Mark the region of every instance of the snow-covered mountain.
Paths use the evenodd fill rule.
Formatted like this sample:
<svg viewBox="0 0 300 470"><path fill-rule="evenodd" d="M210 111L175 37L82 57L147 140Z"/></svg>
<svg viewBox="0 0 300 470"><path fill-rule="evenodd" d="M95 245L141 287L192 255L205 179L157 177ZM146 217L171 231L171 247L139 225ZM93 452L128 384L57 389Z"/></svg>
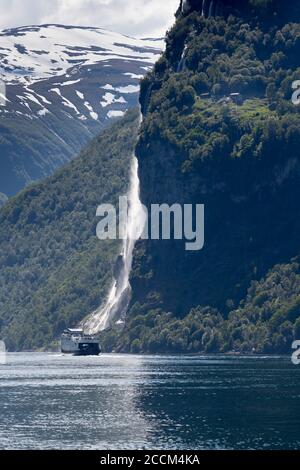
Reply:
<svg viewBox="0 0 300 470"><path fill-rule="evenodd" d="M58 166L69 160L81 147L113 119L123 115L126 109L137 104L140 80L158 59L163 47L163 39L136 39L98 28L81 27L57 25L41 25L24 27L0 31L0 78L6 85L6 97L5 106L0 106L0 192L11 195L33 180L48 175Z"/></svg>

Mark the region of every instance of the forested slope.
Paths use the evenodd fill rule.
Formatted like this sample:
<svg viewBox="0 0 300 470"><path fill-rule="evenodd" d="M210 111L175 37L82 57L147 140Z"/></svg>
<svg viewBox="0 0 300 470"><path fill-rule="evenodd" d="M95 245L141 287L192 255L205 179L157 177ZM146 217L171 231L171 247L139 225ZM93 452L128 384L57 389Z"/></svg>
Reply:
<svg viewBox="0 0 300 470"><path fill-rule="evenodd" d="M126 194L128 184L130 163L137 137L138 125L138 111L129 111L126 116L104 131L72 162L41 183L34 184L10 200L0 211L0 313L1 339L5 340L9 349L16 350L48 347L57 338L65 327L75 325L103 301L112 278L112 267L119 252L119 241L99 241L96 237L96 224L100 221L96 217L97 206L102 203L110 203L117 204L119 195Z"/></svg>

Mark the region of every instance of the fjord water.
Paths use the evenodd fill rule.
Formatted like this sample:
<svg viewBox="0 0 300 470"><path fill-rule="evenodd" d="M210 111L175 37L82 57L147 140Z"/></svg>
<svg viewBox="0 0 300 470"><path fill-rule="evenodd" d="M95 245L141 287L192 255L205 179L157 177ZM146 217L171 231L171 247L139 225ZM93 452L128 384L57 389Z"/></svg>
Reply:
<svg viewBox="0 0 300 470"><path fill-rule="evenodd" d="M97 357L73 357L43 353L8 354L7 364L0 366L0 449L7 449L232 449L300 449L300 366L293 366L288 357L283 357L169 356L104 355Z"/></svg>

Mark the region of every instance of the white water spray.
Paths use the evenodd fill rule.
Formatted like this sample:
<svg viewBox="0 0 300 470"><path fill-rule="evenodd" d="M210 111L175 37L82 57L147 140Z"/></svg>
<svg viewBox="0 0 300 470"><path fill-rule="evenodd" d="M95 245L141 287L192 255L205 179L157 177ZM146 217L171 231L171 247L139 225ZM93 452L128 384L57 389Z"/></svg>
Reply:
<svg viewBox="0 0 300 470"><path fill-rule="evenodd" d="M140 200L140 185L138 173L138 162L135 154L132 159L128 200L129 205L128 212L128 217L126 229L126 237L123 243L123 249L117 263L117 271L114 282L110 290L106 303L90 315L83 323L84 330L90 334L95 334L108 328L114 323L120 319L124 319L128 308L131 296L131 289L129 279L132 266L133 252L136 241L141 237L146 221L146 216Z"/></svg>
<svg viewBox="0 0 300 470"><path fill-rule="evenodd" d="M177 67L177 73L185 71L186 67L186 60L187 52L188 48L186 44L181 55L181 57Z"/></svg>

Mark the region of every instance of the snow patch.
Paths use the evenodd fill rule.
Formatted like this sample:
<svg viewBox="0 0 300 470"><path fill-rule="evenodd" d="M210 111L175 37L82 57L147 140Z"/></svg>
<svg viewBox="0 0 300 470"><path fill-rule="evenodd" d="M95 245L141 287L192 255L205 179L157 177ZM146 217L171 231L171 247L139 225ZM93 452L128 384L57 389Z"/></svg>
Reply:
<svg viewBox="0 0 300 470"><path fill-rule="evenodd" d="M27 91L28 91L35 94L38 98L40 98L43 103L46 104L50 105L53 104L49 101L43 96L39 94L35 91L28 88L27 87Z"/></svg>
<svg viewBox="0 0 300 470"><path fill-rule="evenodd" d="M38 111L38 115L43 116L44 116L50 112L45 108L42 108L44 109Z"/></svg>
<svg viewBox="0 0 300 470"><path fill-rule="evenodd" d="M119 103L124 104L128 102L122 96L119 98L115 98L117 97L113 94L108 92L106 92L102 99L105 100L100 102L100 103L102 107L106 107L114 103Z"/></svg>
<svg viewBox="0 0 300 470"><path fill-rule="evenodd" d="M164 46L164 42L151 39L146 40L133 38L99 28L65 27L61 25L45 25L43 26L17 28L0 32L1 61L5 63L5 69L2 74L6 82L14 82L28 84L54 76L61 76L65 75L75 68L85 67L90 68L101 63L106 66L110 66L109 61L118 60L140 63L140 66L152 66L157 60ZM14 46L18 35L18 48ZM68 86L67 82L61 86Z"/></svg>
<svg viewBox="0 0 300 470"><path fill-rule="evenodd" d="M76 90L76 93L79 98L83 100L84 100L84 94Z"/></svg>
<svg viewBox="0 0 300 470"><path fill-rule="evenodd" d="M107 85L100 87L105 90L109 90L113 91L115 90L113 86L109 84L105 84Z"/></svg>
<svg viewBox="0 0 300 470"><path fill-rule="evenodd" d="M85 107L89 110L91 118L95 120L98 120L98 115L93 109L93 108L88 101L85 101L84 104Z"/></svg>
<svg viewBox="0 0 300 470"><path fill-rule="evenodd" d="M121 93L128 94L135 93L139 92L140 88L140 86L130 85L127 86L115 88L117 89L115 90Z"/></svg>
<svg viewBox="0 0 300 470"><path fill-rule="evenodd" d="M90 112L90 115L92 119L97 120L98 120L98 114L95 112Z"/></svg>
<svg viewBox="0 0 300 470"><path fill-rule="evenodd" d="M3 101L10 102L10 100L8 100L8 98L2 93L0 93L0 99L3 103Z"/></svg>
<svg viewBox="0 0 300 470"><path fill-rule="evenodd" d="M123 111L116 110L112 110L107 113L107 117L111 119L111 118L115 118L124 116L125 112Z"/></svg>
<svg viewBox="0 0 300 470"><path fill-rule="evenodd" d="M67 107L73 109L77 115L81 115L80 114L78 110L74 104L66 98L64 97L62 97L62 104Z"/></svg>
<svg viewBox="0 0 300 470"><path fill-rule="evenodd" d="M144 78L144 74L139 74L139 75L134 73L128 72L122 74L125 76L128 76L133 79L137 79L139 80Z"/></svg>
<svg viewBox="0 0 300 470"><path fill-rule="evenodd" d="M27 98L39 106L43 108L43 106L41 104L32 94L27 92L26 94L25 92L25 96L27 96Z"/></svg>
<svg viewBox="0 0 300 470"><path fill-rule="evenodd" d="M59 84L59 85L64 87L65 86L70 86L78 83L82 80L81 79L77 79L79 80L67 81Z"/></svg>
<svg viewBox="0 0 300 470"><path fill-rule="evenodd" d="M59 88L53 88L51 89L50 90L50 91L55 93L59 95L61 98L62 96Z"/></svg>
<svg viewBox="0 0 300 470"><path fill-rule="evenodd" d="M62 104L66 107L73 109L77 115L81 115L80 114L78 110L74 104L69 100L67 98L63 97L59 88L53 88L49 91L56 93L62 100Z"/></svg>

